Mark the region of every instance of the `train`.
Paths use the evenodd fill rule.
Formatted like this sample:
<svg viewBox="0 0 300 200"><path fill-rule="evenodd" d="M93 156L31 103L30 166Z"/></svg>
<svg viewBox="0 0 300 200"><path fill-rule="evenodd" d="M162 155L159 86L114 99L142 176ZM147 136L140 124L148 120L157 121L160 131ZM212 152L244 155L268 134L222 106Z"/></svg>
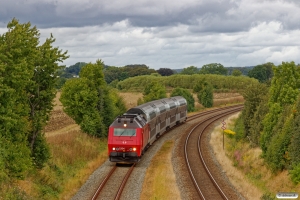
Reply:
<svg viewBox="0 0 300 200"><path fill-rule="evenodd" d="M143 104L132 108L122 115L118 116L109 127L108 134L108 154L110 162L129 163L134 163L139 162L142 156L145 152L154 142L158 138L169 129L180 123L184 123L187 118L187 102L185 98L181 96L175 96L173 97L160 99L149 102Z"/></svg>

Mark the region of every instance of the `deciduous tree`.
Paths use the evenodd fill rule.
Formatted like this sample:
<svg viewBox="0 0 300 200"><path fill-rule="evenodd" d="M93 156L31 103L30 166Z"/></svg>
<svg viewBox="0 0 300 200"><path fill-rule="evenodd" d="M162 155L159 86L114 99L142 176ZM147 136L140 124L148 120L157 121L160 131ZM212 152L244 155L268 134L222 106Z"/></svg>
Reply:
<svg viewBox="0 0 300 200"><path fill-rule="evenodd" d="M165 87L160 84L157 82L152 82L146 86L143 93L143 102L145 103L150 101L157 100L163 98L167 98L166 91Z"/></svg>
<svg viewBox="0 0 300 200"><path fill-rule="evenodd" d="M157 70L156 71L162 76L169 76L174 74L173 70L172 70L169 68L161 68Z"/></svg>
<svg viewBox="0 0 300 200"><path fill-rule="evenodd" d="M218 63L213 63L209 64L203 65L199 71L200 74L212 74L227 75L227 70L222 64Z"/></svg>
<svg viewBox="0 0 300 200"><path fill-rule="evenodd" d="M199 72L198 68L194 66L189 66L191 67L184 68L180 73L180 74L184 74L188 75L197 74Z"/></svg>
<svg viewBox="0 0 300 200"><path fill-rule="evenodd" d="M121 98L117 98L115 93L112 94L109 90L104 79L103 68L104 64L101 60L97 60L95 64L89 63L82 68L80 72L80 78L68 80L62 89L61 100L64 106L66 113L71 116L84 132L100 137L104 137L107 136L107 129L117 115L124 111L125 106Z"/></svg>
<svg viewBox="0 0 300 200"><path fill-rule="evenodd" d="M204 107L209 108L213 106L213 89L212 85L205 81L203 82L199 82L197 83L197 87L201 89L196 89L199 90L197 93L198 102L204 106Z"/></svg>

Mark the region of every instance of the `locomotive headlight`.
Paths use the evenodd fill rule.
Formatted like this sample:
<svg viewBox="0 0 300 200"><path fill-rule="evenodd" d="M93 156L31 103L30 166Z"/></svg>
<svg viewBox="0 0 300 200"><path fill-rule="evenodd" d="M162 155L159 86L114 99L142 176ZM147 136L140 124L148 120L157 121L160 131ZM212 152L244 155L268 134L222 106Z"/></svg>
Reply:
<svg viewBox="0 0 300 200"><path fill-rule="evenodd" d="M114 147L111 149L114 151L117 149Z"/></svg>
<svg viewBox="0 0 300 200"><path fill-rule="evenodd" d="M134 146L133 151L136 151L136 147L135 148Z"/></svg>

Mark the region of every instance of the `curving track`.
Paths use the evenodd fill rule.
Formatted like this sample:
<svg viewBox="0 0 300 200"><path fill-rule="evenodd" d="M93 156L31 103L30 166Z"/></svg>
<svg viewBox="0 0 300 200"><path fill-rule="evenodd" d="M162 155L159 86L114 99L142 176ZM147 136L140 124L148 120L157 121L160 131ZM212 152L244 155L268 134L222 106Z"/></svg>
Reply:
<svg viewBox="0 0 300 200"><path fill-rule="evenodd" d="M166 139L176 138L177 142L177 146L174 150L173 167L175 166L177 179L180 183L181 199L200 199L201 197L193 186L192 178L189 177L188 168L185 164L184 145L187 135L193 127L200 123L199 127L193 130L197 132L202 132L198 128L204 129L205 124L209 123L208 117L209 119L213 116L218 117L228 109L236 109L240 110L244 106L238 105L201 112L193 116L189 116L186 123L177 126L171 129L172 134L163 134L159 140L155 142L155 145L151 146L139 163L137 163L136 167L132 167L132 173L125 187L124 186L126 182L123 180L129 170L130 166L114 166L111 162L107 162L96 171L72 199L76 200L89 199L139 199L140 197L141 187L146 170L153 156ZM209 180L204 180L203 177L202 172L200 172L200 161L197 146L198 137L190 135L190 139L196 143L192 147L190 143L188 143L187 152L193 149L191 153L188 153L188 158L193 161L190 163L191 169L202 193L205 199L223 199L223 197L217 196L213 196L216 191L212 190L213 186L205 183ZM226 195L230 199L240 199L232 190L226 181L222 180L220 173L213 170L214 177ZM212 157L207 157L207 155L212 153L207 153L208 140L205 139L207 134L201 135L200 146L203 147L201 151L207 166L210 170L216 165L211 161ZM105 174L110 174L110 172L114 167L114 171L109 176L105 177ZM118 189L123 185L124 191ZM103 182L99 183L99 178ZM186 134L184 132L189 129Z"/></svg>
<svg viewBox="0 0 300 200"><path fill-rule="evenodd" d="M235 193L219 178L215 178L220 176L218 174L215 170L210 170L210 168L213 164L209 155L208 145L205 139L205 130L213 123L221 118L241 110L243 106L235 106L229 108L214 110L202 120L193 127L189 132L186 138L184 148L185 159L186 163L191 179L193 182L196 190L200 199L212 199L216 200L221 199L238 199Z"/></svg>

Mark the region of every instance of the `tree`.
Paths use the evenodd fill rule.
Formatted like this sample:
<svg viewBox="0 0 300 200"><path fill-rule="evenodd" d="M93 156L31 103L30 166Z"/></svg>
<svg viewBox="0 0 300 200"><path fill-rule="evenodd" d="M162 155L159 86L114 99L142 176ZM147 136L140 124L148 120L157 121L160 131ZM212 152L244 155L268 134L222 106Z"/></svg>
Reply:
<svg viewBox="0 0 300 200"><path fill-rule="evenodd" d="M190 66L190 67L185 68L179 73L182 74L187 74L188 75L197 74L199 70L198 69L198 68L194 66Z"/></svg>
<svg viewBox="0 0 300 200"><path fill-rule="evenodd" d="M174 74L173 70L172 70L169 68L161 68L157 70L156 71L162 76L169 76Z"/></svg>
<svg viewBox="0 0 300 200"><path fill-rule="evenodd" d="M50 155L45 139L41 135L42 131L48 120L51 112L53 108L53 104L52 102L55 97L56 93L57 72L60 67L58 63L68 58L67 52L63 52L57 48L55 48L51 45L56 41L51 34L50 38L46 39L45 43L36 48L39 52L38 56L35 61L34 73L30 83L27 88L28 96L28 100L30 109L30 113L29 117L32 127L29 136L30 147L32 152L32 155L35 159L35 163L38 167L42 167L43 165L48 159Z"/></svg>
<svg viewBox="0 0 300 200"><path fill-rule="evenodd" d="M8 31L0 36L0 100L0 131L0 140L5 138L4 143L8 152L2 154L2 158L5 162L5 170L9 176L21 177L26 170L33 164L37 167L42 167L49 157L49 151L42 131L53 107L52 102L55 95L56 76L56 72L60 68L57 63L62 61L67 58L66 53L51 46L55 40L52 35L41 45L39 45L39 32L36 27L31 27L31 23L20 24L16 18L7 24Z"/></svg>
<svg viewBox="0 0 300 200"><path fill-rule="evenodd" d="M199 71L200 74L212 74L227 75L227 70L222 64L218 63L210 63L212 64L207 64L202 66L202 67Z"/></svg>
<svg viewBox="0 0 300 200"><path fill-rule="evenodd" d="M300 78L300 68L296 66L294 62L282 62L282 64L274 68L274 76L272 79L270 90L270 97L268 103L269 111L263 120L263 124L264 128L261 137L261 147L264 153L266 153L272 137L274 128L276 126L277 122L283 111L285 106L292 105L296 100L299 94L299 90L300 84L299 80Z"/></svg>
<svg viewBox="0 0 300 200"><path fill-rule="evenodd" d="M180 96L184 97L187 101L187 104L188 112L193 112L195 110L195 106L194 105L195 101L193 97L193 96L189 90L181 88L174 88L170 96L172 97L175 96Z"/></svg>
<svg viewBox="0 0 300 200"><path fill-rule="evenodd" d="M82 67L86 65L88 63L82 62L78 62L75 64L65 68L65 72L70 74L78 76L80 72Z"/></svg>
<svg viewBox="0 0 300 200"><path fill-rule="evenodd" d="M146 86L143 93L143 101L144 103L163 98L165 98L167 97L166 92L166 88L157 82L152 82ZM140 101L139 103L141 103Z"/></svg>
<svg viewBox="0 0 300 200"><path fill-rule="evenodd" d="M198 102L204 106L204 107L209 108L213 106L213 89L212 85L205 81L203 82L198 82L196 85L196 90L198 90L197 94Z"/></svg>
<svg viewBox="0 0 300 200"><path fill-rule="evenodd" d="M119 67L109 66L104 69L104 73L105 79L108 84L115 80L121 81L126 79L130 77L138 76L143 75L149 75L157 72L153 69L149 69L149 67L145 65L127 65L123 67Z"/></svg>
<svg viewBox="0 0 300 200"><path fill-rule="evenodd" d="M236 69L234 69L232 73L233 76L241 76L242 74L242 72L240 70Z"/></svg>
<svg viewBox="0 0 300 200"><path fill-rule="evenodd" d="M256 79L260 82L264 83L271 79L273 76L273 72L272 68L275 67L273 63L266 63L264 64L255 66L253 69L248 72L248 76Z"/></svg>
<svg viewBox="0 0 300 200"><path fill-rule="evenodd" d="M250 136L251 138L250 130L252 126L252 124L251 123L259 106L264 99L268 92L268 89L265 84L258 83L256 84L252 84L248 86L242 94L245 100L244 107L243 112L242 110L243 121L244 123L245 137Z"/></svg>
<svg viewBox="0 0 300 200"><path fill-rule="evenodd" d="M124 103L121 98L116 98L117 94L114 92L109 90L104 79L103 68L104 64L101 60L97 60L95 64L89 63L82 68L80 72L80 78L68 80L62 89L61 100L64 106L66 113L74 119L77 124L79 124L82 130L87 133L99 137L107 137L107 129L117 115L123 112L125 107Z"/></svg>
<svg viewBox="0 0 300 200"><path fill-rule="evenodd" d="M292 111L293 115L294 115L293 128L291 132L292 137L290 147L289 145L289 149L291 161L292 166L296 167L295 166L300 164L300 150L299 146L300 142L300 99L299 97Z"/></svg>

